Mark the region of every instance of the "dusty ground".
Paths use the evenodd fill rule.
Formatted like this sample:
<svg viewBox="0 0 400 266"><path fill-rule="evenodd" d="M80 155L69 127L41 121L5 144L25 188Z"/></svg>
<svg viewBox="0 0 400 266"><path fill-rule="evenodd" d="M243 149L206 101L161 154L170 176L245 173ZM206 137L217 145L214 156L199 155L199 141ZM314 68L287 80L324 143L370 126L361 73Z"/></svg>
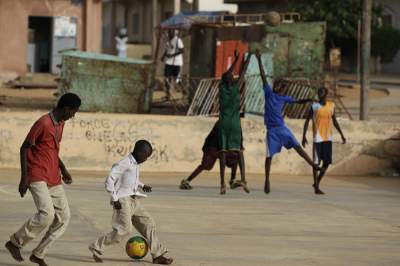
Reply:
<svg viewBox="0 0 400 266"><path fill-rule="evenodd" d="M222 265L231 266L265 265L284 266L341 266L345 265L358 266L400 266L400 178L364 177L329 177L324 180L323 187L327 193L324 197L311 194L310 177L286 176L272 176L272 193L266 196L261 190L263 177L251 175L248 180L252 190L250 194L246 194L242 191L228 191L227 195L221 197L216 186L218 182L215 175L203 175L194 181L194 191L180 191L176 185L186 174L159 174L143 173L141 180L153 186L153 192L149 198L142 200L142 204L149 210L156 220L160 238L170 250L170 255L176 259L175 265L190 266ZM74 173L74 185L66 187L72 211L72 220L64 236L52 246L48 258L50 265L65 266L94 265L86 248L89 243L100 234L110 229L111 209L103 185L105 173ZM16 194L19 172L14 170L0 170L0 221L1 243L7 241L9 234L18 229L22 222L33 213L33 204L30 196L22 199ZM104 265L150 265L149 255L141 262L132 262L124 253L123 244L106 251ZM0 249L0 266L32 265L29 263L18 263L13 260L1 244ZM23 255L26 259L38 241L34 241L24 249Z"/></svg>

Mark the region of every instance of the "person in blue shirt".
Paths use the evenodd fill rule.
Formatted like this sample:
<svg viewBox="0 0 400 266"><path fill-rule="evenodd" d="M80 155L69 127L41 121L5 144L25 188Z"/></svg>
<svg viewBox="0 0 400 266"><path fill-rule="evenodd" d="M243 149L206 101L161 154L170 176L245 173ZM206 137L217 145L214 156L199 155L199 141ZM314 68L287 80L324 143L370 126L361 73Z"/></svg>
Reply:
<svg viewBox="0 0 400 266"><path fill-rule="evenodd" d="M262 79L265 98L265 103L264 122L267 128L266 145L265 176L265 181L264 192L268 194L270 191L270 172L272 159L274 155L279 153L284 146L287 149L294 148L299 155L306 160L306 162L316 170L320 170L319 166L313 162L313 161L301 147L289 128L285 124L284 119L282 114L282 110L285 104L305 104L314 101L311 99L307 99L297 100L289 96L283 94L283 88L277 85L273 90L268 83L265 74L261 59L261 55L259 50L256 50L256 56L259 64L260 74Z"/></svg>

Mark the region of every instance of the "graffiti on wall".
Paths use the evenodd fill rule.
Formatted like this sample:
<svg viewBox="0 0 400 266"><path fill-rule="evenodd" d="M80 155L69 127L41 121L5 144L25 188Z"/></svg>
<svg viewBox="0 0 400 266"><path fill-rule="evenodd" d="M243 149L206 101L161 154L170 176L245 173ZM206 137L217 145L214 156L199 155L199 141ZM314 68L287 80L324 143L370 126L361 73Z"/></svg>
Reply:
<svg viewBox="0 0 400 266"><path fill-rule="evenodd" d="M100 144L104 147L104 151L109 155L115 157L119 157L127 155L131 151L133 150L134 144L138 139L145 139L151 142L153 147L153 153L151 158L156 163L169 161L168 150L168 145L156 141L160 139L159 135L154 133L152 128L146 126L141 122L124 121L118 120L114 121L107 119L77 119L72 122L72 127L84 132L84 139L90 142L95 142Z"/></svg>

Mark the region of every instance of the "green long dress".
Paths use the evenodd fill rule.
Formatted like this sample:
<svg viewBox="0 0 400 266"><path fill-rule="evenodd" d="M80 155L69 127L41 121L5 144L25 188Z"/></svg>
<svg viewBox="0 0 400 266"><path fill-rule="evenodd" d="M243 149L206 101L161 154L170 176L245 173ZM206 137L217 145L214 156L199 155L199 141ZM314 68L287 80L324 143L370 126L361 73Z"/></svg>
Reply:
<svg viewBox="0 0 400 266"><path fill-rule="evenodd" d="M219 120L218 127L219 125L218 138L219 146L221 151L237 150L237 151L241 150L241 138L240 107L240 93L238 83L234 82L230 87L221 81L219 91L219 101L220 107Z"/></svg>

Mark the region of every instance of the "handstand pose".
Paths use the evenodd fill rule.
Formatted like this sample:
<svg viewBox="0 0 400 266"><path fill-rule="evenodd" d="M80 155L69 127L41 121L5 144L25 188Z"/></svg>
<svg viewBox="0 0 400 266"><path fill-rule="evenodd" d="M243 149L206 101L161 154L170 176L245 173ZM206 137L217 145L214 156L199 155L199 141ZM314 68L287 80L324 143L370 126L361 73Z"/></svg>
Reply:
<svg viewBox="0 0 400 266"><path fill-rule="evenodd" d="M218 120L209 134L205 140L204 144L202 148L203 154L202 162L192 173L188 178L181 181L180 188L181 189L189 190L193 188L189 183L198 176L201 172L205 170L210 171L214 167L215 163L219 156L218 139ZM241 182L234 182L236 176L237 166L239 162L239 157L237 152L231 151L226 152L226 166L231 169L231 179L229 183L232 190L233 189L241 186Z"/></svg>

